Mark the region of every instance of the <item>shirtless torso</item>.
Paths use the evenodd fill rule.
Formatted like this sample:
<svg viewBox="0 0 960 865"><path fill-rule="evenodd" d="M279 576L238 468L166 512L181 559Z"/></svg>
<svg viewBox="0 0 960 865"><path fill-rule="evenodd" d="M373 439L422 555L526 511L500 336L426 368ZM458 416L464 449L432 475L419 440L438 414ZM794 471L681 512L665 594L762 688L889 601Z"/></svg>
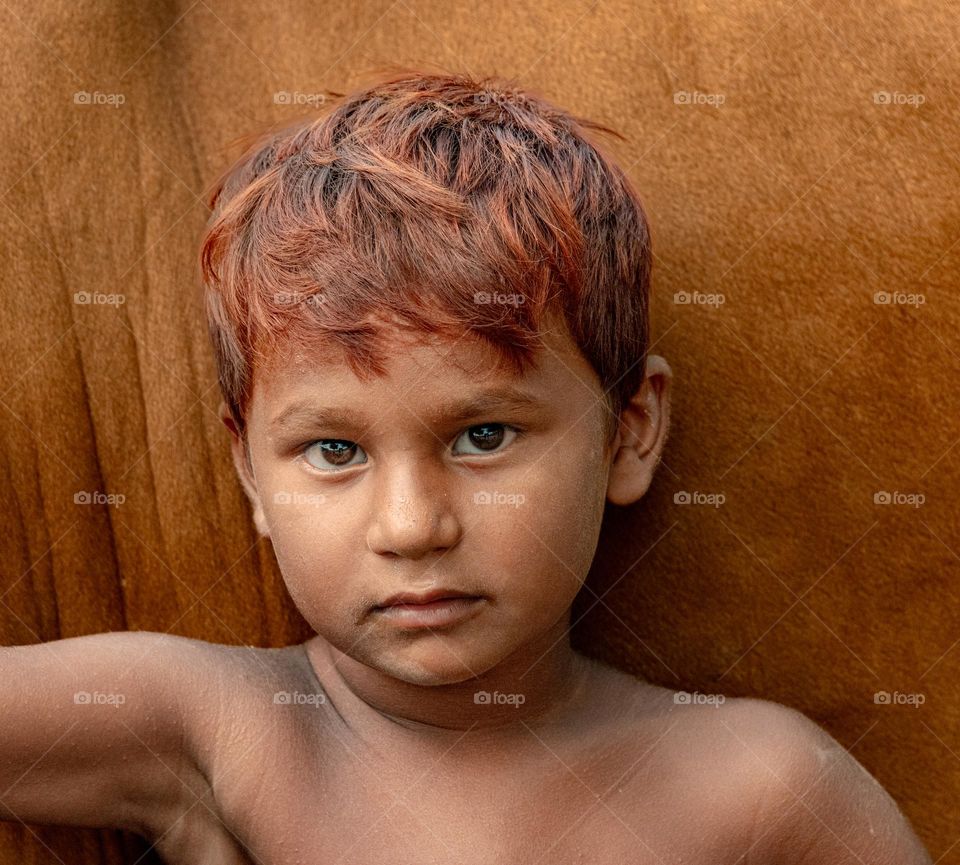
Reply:
<svg viewBox="0 0 960 865"><path fill-rule="evenodd" d="M931 865L932 860L890 795L847 750L804 714L772 701L685 695L641 680L557 644L564 660L545 687L526 676L527 661L493 682L522 684L524 703L478 699L474 686L492 682L482 674L425 688L380 674L378 692L364 679L372 670L318 637L299 645L274 650L219 644L151 632L116 632L0 649L0 673L8 696L0 702L0 818L30 823L124 828L145 836L171 865L573 865Z"/></svg>
<svg viewBox="0 0 960 865"><path fill-rule="evenodd" d="M348 690L328 666L310 663L307 644L280 650L233 649L230 678L221 678L220 711L205 755L204 779L186 789L175 810L158 815L149 837L170 863L315 863L325 865L424 865L428 863L535 865L654 863L726 863L763 861L754 842L755 822L771 768L738 737L748 700L727 701L724 705L676 703L673 693L596 662L580 694L579 711L558 722L506 730L420 730L374 712Z"/></svg>

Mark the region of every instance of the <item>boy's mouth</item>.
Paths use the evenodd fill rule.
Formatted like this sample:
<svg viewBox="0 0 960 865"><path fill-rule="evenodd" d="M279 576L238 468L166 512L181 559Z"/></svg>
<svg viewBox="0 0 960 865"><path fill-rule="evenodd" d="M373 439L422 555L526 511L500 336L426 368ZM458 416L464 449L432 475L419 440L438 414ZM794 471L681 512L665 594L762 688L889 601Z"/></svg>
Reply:
<svg viewBox="0 0 960 865"><path fill-rule="evenodd" d="M431 604L436 601L463 598L478 598L460 590L439 588L424 592L403 592L395 594L375 608L382 609L399 605L413 605L422 606Z"/></svg>
<svg viewBox="0 0 960 865"><path fill-rule="evenodd" d="M374 607L373 612L401 627L416 628L437 628L452 625L477 612L485 598L456 590L444 589L436 589L422 593L404 592L392 596L383 603Z"/></svg>

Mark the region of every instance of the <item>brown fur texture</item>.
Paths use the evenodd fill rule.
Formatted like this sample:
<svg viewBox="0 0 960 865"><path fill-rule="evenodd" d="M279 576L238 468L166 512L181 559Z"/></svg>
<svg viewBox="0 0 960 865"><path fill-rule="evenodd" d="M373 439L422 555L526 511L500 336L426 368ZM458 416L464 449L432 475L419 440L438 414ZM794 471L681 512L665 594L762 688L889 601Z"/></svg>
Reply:
<svg viewBox="0 0 960 865"><path fill-rule="evenodd" d="M609 509L591 579L575 606L575 646L673 689L765 697L796 707L828 729L890 791L938 862L960 863L956 824L960 797L960 617L954 588L960 567L958 339L957 94L960 20L948 4L749 2L721 5L602 2L283 4L216 2L136 4L42 1L0 7L4 39L0 233L4 278L0 301L0 455L2 640L17 645L109 630L156 630L227 643L281 646L306 638L308 630L284 591L268 542L257 540L216 411L219 396L200 306L195 247L206 216L202 192L233 155L224 143L256 127L296 115L316 92L350 89L372 65L403 63L514 77L564 106L624 132L615 153L641 195L654 234L652 349L674 369L672 435L654 487L639 506ZM132 863L143 850L138 839L110 831L0 825L0 862ZM123 495L123 503L76 503L80 492ZM123 295L124 302L74 302L77 292ZM903 293L877 304L876 292Z"/></svg>

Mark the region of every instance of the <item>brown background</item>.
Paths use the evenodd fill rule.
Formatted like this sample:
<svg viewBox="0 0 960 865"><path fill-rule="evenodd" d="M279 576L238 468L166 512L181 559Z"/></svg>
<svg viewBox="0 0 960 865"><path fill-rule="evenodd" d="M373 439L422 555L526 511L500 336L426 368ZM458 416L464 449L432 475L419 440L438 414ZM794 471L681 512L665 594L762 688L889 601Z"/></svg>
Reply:
<svg viewBox="0 0 960 865"><path fill-rule="evenodd" d="M577 605L577 645L672 688L771 698L803 710L852 750L898 801L937 860L960 863L960 649L956 583L960 570L960 456L958 420L960 223L957 78L960 65L960 18L956 4L756 0L731 4L591 2L452 3L382 0L355 5L206 0L142 4L11 0L1 3L3 110L0 114L0 254L3 264L0 398L1 638L15 645L106 630L149 629L223 642L279 646L308 635L283 589L269 546L256 540L215 412L218 396L198 298L195 256L206 213L201 194L227 159L230 138L304 109L274 102L274 94L346 90L377 64L434 62L458 71L511 75L564 106L620 129L629 138L613 148L646 202L655 241L653 338L675 370L673 433L655 486L641 505L609 511L594 572ZM11 824L0 826L0 860L5 863L133 863L145 845L121 833ZM121 506L77 506L76 491L122 493ZM877 691L924 694L921 707L875 704ZM874 504L879 491L924 494L921 507ZM73 102L77 91L124 94L120 107ZM124 294L121 307L74 303L82 291ZM875 291L923 294L924 305L876 304ZM720 507L674 503L682 491L723 494ZM675 292L723 294L720 306L675 303Z"/></svg>

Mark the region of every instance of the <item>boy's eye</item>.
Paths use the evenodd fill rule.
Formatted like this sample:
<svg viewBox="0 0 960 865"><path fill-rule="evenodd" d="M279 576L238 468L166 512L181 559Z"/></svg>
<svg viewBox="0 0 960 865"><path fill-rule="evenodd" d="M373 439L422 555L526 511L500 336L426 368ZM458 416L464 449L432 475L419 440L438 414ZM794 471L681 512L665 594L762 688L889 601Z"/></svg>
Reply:
<svg viewBox="0 0 960 865"><path fill-rule="evenodd" d="M508 429L516 438L517 430L500 423L485 423L466 429L456 441L466 441L467 445L478 448L476 451L467 451L467 454L474 453L487 453L495 451L504 440L505 433Z"/></svg>
<svg viewBox="0 0 960 865"><path fill-rule="evenodd" d="M367 458L359 445L348 440L330 439L321 439L308 444L303 453L306 460L313 468L328 471L365 463ZM467 455L490 453L497 451L505 439L507 431L512 436L507 441L512 441L521 433L518 429L499 423L485 423L468 428L458 438L453 451L457 451L456 445L464 442L467 447L476 449L463 452ZM353 461L359 455L363 455L362 459Z"/></svg>
<svg viewBox="0 0 960 865"><path fill-rule="evenodd" d="M326 439L321 439L310 444L304 451L304 456L307 462L316 469L327 470L349 466L353 458L357 453L362 451L357 444L346 440ZM364 459L355 464L361 464L367 460Z"/></svg>

